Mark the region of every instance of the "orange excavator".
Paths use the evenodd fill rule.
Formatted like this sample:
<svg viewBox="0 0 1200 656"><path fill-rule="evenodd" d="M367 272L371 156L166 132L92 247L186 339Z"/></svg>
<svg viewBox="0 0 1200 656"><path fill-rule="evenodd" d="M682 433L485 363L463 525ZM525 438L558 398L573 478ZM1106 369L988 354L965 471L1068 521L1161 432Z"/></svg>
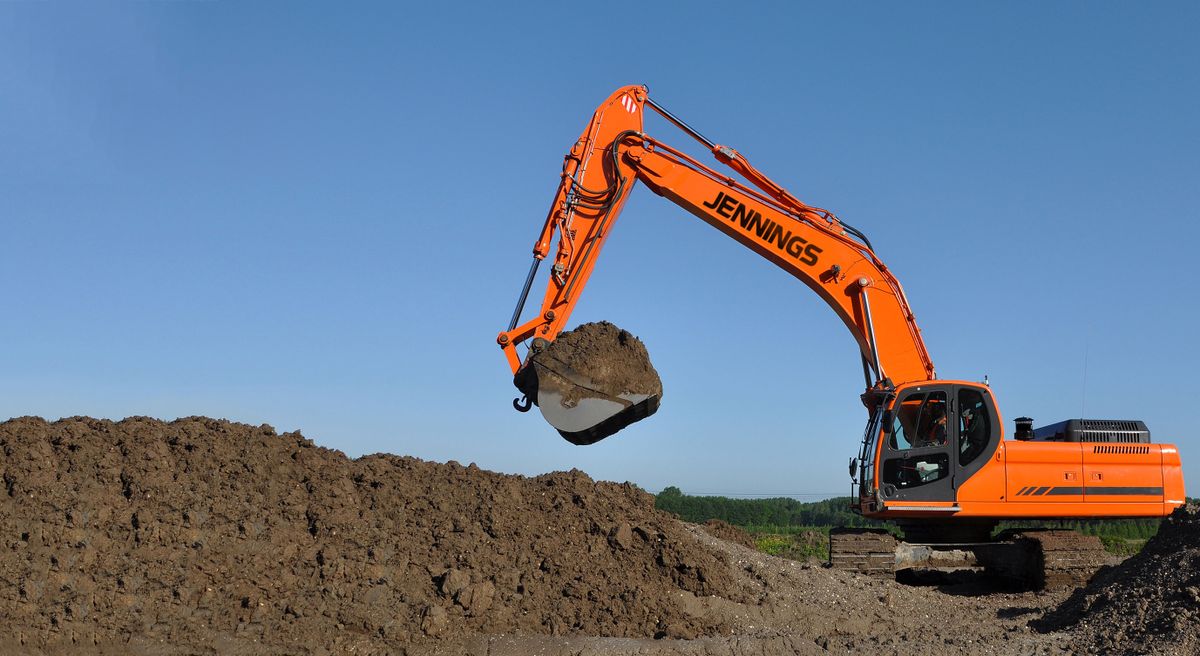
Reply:
<svg viewBox="0 0 1200 656"><path fill-rule="evenodd" d="M1000 520L1163 517L1186 501L1179 453L1174 445L1150 443L1150 433L1141 421L1075 419L1034 429L1030 418L1018 418L1012 437L1007 440L994 394L986 383L939 378L899 281L877 255L866 236L828 211L806 204L756 169L737 150L712 142L650 98L645 85L621 87L603 102L566 156L557 192L533 250L534 259L508 328L497 339L527 400L518 410L537 402L547 420L566 436L585 435L591 443L655 412L658 397L632 394L598 403L558 403L563 397L587 398L587 390L604 387L567 373L529 378L534 354L561 334L624 204L638 181L794 276L822 298L849 329L861 352L866 391L861 396L869 417L857 456L849 461L855 510L867 517L897 521L910 544L995 544L990 534ZM644 111L651 110L702 144L727 171L718 171L643 132ZM843 541L852 552L845 562L862 570L892 557L886 538L849 534ZM550 256L555 235L552 270L540 314L518 324L540 262ZM516 347L530 339L535 346L524 359Z"/></svg>

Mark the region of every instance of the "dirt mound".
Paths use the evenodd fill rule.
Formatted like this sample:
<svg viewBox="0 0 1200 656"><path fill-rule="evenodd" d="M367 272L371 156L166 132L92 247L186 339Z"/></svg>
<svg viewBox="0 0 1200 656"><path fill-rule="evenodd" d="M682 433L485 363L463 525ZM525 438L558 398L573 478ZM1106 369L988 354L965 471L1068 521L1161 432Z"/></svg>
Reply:
<svg viewBox="0 0 1200 656"><path fill-rule="evenodd" d="M1140 552L1119 565L1102 569L1086 587L1078 590L1056 609L1034 624L1040 630L1072 629L1082 646L1107 653L1200 653L1200 503L1192 502L1177 510L1163 521L1158 532Z"/></svg>
<svg viewBox="0 0 1200 656"><path fill-rule="evenodd" d="M164 645L205 645L227 653L244 644L291 653L361 653L472 634L524 634L686 638L729 632L722 618L688 615L673 601L679 594L743 599L726 556L703 548L672 517L653 508L653 497L630 484L598 483L577 471L526 478L384 454L351 460L296 433L277 435L273 429L195 417L167 423L143 417L117 422L76 417L51 423L33 417L0 423L0 634L14 646L71 650L118 644L123 652L152 651Z"/></svg>
<svg viewBox="0 0 1200 656"><path fill-rule="evenodd" d="M526 478L384 454L350 460L295 433L195 417L169 422L136 417L119 422L79 418L52 422L23 417L0 425L0 654L391 654L407 656L579 656L763 656L836 653L898 654L1069 654L1072 635L1032 631L1028 620L1062 601L1066 594L986 594L912 587L769 556L712 535L723 528L686 525L653 508L653 498L630 484L596 483L578 470ZM1172 635L1186 641L1192 629L1176 626ZM1157 610L1144 610L1150 628ZM1171 609L1188 610L1172 596Z"/></svg>

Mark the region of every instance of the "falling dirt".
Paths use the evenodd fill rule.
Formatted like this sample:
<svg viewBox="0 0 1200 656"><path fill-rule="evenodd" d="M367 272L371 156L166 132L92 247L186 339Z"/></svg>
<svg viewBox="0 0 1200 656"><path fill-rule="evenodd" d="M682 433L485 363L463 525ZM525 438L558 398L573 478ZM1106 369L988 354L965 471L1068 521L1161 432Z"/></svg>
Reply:
<svg viewBox="0 0 1200 656"><path fill-rule="evenodd" d="M350 459L295 433L195 417L168 422L136 417L118 422L77 417L54 422L22 417L0 425L0 654L366 654L520 656L527 654L614 656L685 654L721 656L842 653L927 654L1072 654L1076 632L1035 632L1028 623L1064 601L1066 594L1002 594L971 588L915 588L765 555L719 537L737 537L725 527L687 525L653 508L653 498L633 485L596 482L577 470L529 478L387 455Z"/></svg>

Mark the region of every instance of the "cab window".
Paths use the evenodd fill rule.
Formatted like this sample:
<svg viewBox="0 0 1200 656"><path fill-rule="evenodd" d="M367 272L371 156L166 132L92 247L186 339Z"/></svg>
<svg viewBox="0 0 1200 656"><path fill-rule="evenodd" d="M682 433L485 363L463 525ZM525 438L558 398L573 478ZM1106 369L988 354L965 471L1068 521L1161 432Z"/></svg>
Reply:
<svg viewBox="0 0 1200 656"><path fill-rule="evenodd" d="M899 451L916 448L947 445L949 437L947 427L947 395L943 390L929 393L920 393L909 395L895 407L889 439L891 449Z"/></svg>
<svg viewBox="0 0 1200 656"><path fill-rule="evenodd" d="M949 475L950 467L950 459L948 454L944 451L924 452L920 455L892 458L885 461L882 475L884 481L890 483L900 489L905 489L922 486L945 478Z"/></svg>
<svg viewBox="0 0 1200 656"><path fill-rule="evenodd" d="M964 388L959 390L958 398L959 412L959 464L965 466L979 457L988 445L990 438L991 419L988 414L988 407L982 393L973 389Z"/></svg>

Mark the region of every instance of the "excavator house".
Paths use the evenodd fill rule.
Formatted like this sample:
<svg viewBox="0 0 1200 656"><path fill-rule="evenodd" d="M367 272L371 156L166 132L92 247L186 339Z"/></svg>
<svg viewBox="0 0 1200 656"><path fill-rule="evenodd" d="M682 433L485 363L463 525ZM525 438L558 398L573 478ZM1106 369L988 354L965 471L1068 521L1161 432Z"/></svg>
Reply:
<svg viewBox="0 0 1200 656"><path fill-rule="evenodd" d="M843 322L858 344L866 389L861 395L868 421L850 468L855 510L867 517L894 521L905 534L901 543L885 531L842 530L831 535L832 565L889 574L941 558L981 567L1037 587L1085 581L1104 557L1098 539L1060 530L1018 531L992 535L1001 520L1163 517L1186 501L1179 452L1172 444L1152 443L1150 433L1141 421L1075 419L1034 429L1032 419L1019 417L1008 439L995 395L986 383L939 378L900 284L863 234L828 211L807 205L757 170L736 150L712 142L651 99L645 86L620 87L600 105L564 160L560 183L533 250L534 258L509 326L497 338L526 401L518 410L536 402L546 419L569 440L591 444L655 412L659 399L640 390L599 394L604 384L535 357L563 331L628 195L639 182L783 269L820 296ZM644 111L651 110L702 144L726 170L719 172L643 132ZM539 315L519 324L539 263L552 255L551 273ZM524 359L516 347L528 340L532 347Z"/></svg>

